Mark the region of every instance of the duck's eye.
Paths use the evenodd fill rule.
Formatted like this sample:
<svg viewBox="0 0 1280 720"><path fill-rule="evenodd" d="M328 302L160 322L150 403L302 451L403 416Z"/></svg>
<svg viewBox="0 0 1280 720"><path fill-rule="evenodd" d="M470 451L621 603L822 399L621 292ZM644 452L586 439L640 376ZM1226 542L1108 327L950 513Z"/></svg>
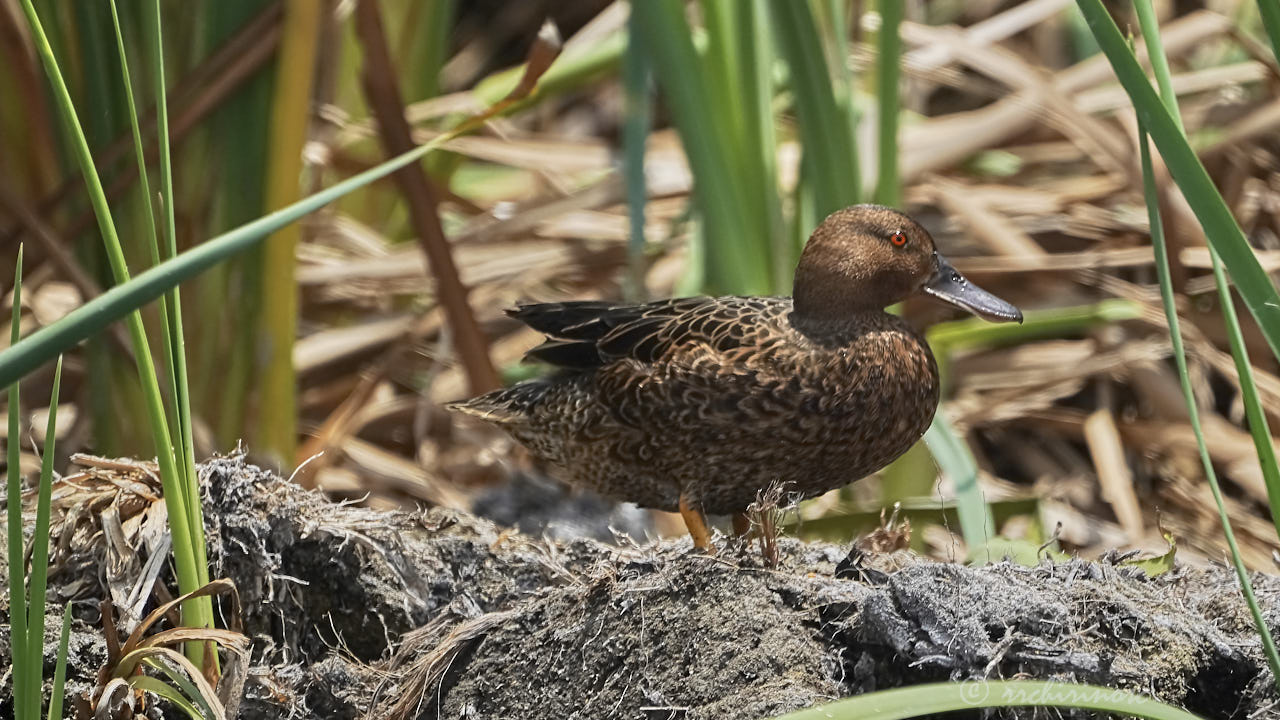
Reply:
<svg viewBox="0 0 1280 720"><path fill-rule="evenodd" d="M895 231L889 235L889 240L894 246L901 247L905 246L907 243L907 236L905 232L901 231Z"/></svg>

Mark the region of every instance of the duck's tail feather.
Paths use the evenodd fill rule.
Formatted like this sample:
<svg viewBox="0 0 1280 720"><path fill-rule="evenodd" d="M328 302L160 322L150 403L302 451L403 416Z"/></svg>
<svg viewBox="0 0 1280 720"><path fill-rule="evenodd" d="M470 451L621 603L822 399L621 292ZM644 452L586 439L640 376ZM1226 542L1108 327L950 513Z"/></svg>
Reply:
<svg viewBox="0 0 1280 720"><path fill-rule="evenodd" d="M533 412L545 395L550 386L547 382L535 380L520 383L511 387L492 391L473 398L446 404L446 408L482 419L489 422L500 425L519 424L530 420Z"/></svg>

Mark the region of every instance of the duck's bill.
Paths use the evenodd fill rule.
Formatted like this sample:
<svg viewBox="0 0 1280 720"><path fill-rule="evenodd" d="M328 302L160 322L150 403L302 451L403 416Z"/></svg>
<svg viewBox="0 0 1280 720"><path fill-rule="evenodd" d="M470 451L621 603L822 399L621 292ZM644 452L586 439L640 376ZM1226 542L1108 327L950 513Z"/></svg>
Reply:
<svg viewBox="0 0 1280 720"><path fill-rule="evenodd" d="M1023 315L1018 308L971 283L964 277L940 255L935 253L937 268L935 275L923 288L924 292L989 320L998 322L1009 321L1023 322Z"/></svg>

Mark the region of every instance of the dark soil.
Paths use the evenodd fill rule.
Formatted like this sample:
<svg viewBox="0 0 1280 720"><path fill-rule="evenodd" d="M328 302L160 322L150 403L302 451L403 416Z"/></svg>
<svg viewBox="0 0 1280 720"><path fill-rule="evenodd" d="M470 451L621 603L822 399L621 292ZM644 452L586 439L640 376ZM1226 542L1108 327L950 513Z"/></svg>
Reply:
<svg viewBox="0 0 1280 720"><path fill-rule="evenodd" d="M836 545L782 540L780 566L766 569L757 552L728 548L715 559L691 553L688 539L623 549L593 540L538 540L456 512L388 513L331 503L236 459L220 459L203 466L214 573L232 578L239 588L255 649L239 717L252 719L392 717L397 709L414 718L761 718L867 691L940 680L1031 678L1090 683L1139 691L1213 719L1276 717L1279 699L1230 569L1182 567L1151 580L1134 568L1078 561L1029 568L1005 562L976 568L933 562L905 553L862 557ZM104 655L94 603L77 604L71 672L73 693L85 691ZM1274 628L1280 624L1280 577L1255 575L1255 588ZM1066 711L1022 709L992 717L1091 717ZM5 672L0 717L12 712ZM8 653L6 625L0 627L0 652ZM59 620L51 610L50 640Z"/></svg>

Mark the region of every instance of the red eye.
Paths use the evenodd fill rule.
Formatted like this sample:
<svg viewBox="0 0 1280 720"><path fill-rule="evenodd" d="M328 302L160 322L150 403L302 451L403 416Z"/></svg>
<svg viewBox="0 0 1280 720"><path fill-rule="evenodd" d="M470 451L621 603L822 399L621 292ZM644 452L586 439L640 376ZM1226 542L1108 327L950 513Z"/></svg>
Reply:
<svg viewBox="0 0 1280 720"><path fill-rule="evenodd" d="M889 239L892 244L898 247L902 247L906 245L907 241L907 235L902 231L896 231L889 235Z"/></svg>

